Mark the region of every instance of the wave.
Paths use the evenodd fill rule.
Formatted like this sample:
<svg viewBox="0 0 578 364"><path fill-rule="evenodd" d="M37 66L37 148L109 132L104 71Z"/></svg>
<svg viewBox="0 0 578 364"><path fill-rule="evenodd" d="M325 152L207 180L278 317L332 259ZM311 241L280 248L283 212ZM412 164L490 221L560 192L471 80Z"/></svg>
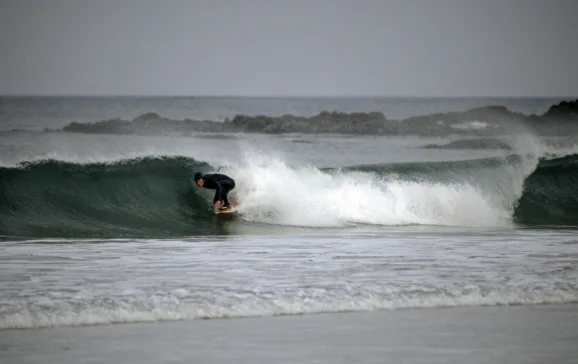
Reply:
<svg viewBox="0 0 578 364"><path fill-rule="evenodd" d="M81 164L51 160L25 162L16 168L0 168L0 235L7 236L58 237L121 237L190 235L203 233L211 215L207 209L205 200L191 188L191 171L207 169L208 164L184 157L151 157L126 160L114 163L99 163Z"/></svg>
<svg viewBox="0 0 578 364"><path fill-rule="evenodd" d="M531 225L576 225L578 220L578 191L576 187L578 183L578 154L571 155L542 161L536 171L529 176L525 182L524 194L518 203L515 212L516 221Z"/></svg>
<svg viewBox="0 0 578 364"><path fill-rule="evenodd" d="M293 167L277 158L249 157L244 165L224 167L221 171L236 179L237 185L231 196L241 203L240 214L226 224L312 227L316 228L367 225L382 225L509 226L574 225L578 217L576 183L578 179L578 154L557 158L543 158L538 162L532 157L513 155L508 157L449 162L389 164L336 168ZM214 171L217 167L186 157L145 157L114 162L82 164L50 160L21 163L18 167L0 167L0 237L75 237L82 238L163 237L213 234L224 222L213 215L210 209L211 191L197 189L192 182L192 175L198 170L205 172Z"/></svg>
<svg viewBox="0 0 578 364"><path fill-rule="evenodd" d="M74 298L75 302L45 297L51 305L31 305L0 317L0 329L17 329L69 326L204 319L293 315L412 308L425 308L567 303L578 303L577 286L571 283L557 282L554 284L511 284L493 287L485 284L452 285L441 288L427 287L417 288L413 285L407 288L380 287L371 285L344 290L333 290L321 287L312 287L273 293L269 291L245 291L241 293L233 291L218 291L221 296L217 299L209 293L183 288L128 297L98 297Z"/></svg>

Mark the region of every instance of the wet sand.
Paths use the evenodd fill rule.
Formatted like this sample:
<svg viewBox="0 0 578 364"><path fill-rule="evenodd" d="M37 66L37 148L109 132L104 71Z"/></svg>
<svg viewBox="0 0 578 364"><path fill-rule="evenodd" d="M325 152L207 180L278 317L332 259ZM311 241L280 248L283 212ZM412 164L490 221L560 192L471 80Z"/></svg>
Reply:
<svg viewBox="0 0 578 364"><path fill-rule="evenodd" d="M61 364L94 363L252 363L456 363L488 363L527 364L538 363L575 364L578 359L578 304L528 306L393 310L389 311L234 319L202 320L57 328L30 330L4 330L0 332L0 362L8 364L25 363L57 363Z"/></svg>

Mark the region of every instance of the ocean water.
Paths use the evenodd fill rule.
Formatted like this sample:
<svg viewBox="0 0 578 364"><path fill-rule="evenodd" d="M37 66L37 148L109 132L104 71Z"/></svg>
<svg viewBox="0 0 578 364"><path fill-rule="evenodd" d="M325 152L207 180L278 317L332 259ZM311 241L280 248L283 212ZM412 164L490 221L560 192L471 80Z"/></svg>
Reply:
<svg viewBox="0 0 578 364"><path fill-rule="evenodd" d="M550 141L528 133L508 137L512 150L424 149L425 144L446 142L457 137L439 138L315 135L275 135L255 134L154 136L83 134L42 131L46 128L59 128L72 121L88 122L117 117L132 118L149 111L168 117L219 120L239 114L313 114L325 109L343 111L383 111L387 116L402 117L500 104L520 112L541 114L558 99L318 99L145 98L2 98L0 108L0 329L31 329L64 326L269 316L315 313L471 306L526 305L578 302L578 191L578 155L572 146L556 149ZM238 215L214 216L210 209L211 191L197 189L190 180L196 171L218 171L232 176L238 184L231 196L241 204Z"/></svg>

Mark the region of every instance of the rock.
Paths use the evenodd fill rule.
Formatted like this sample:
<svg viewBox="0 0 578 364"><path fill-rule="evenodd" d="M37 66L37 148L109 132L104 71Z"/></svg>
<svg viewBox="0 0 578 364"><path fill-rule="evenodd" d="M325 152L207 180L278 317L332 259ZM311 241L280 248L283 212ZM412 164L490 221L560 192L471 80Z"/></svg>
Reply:
<svg viewBox="0 0 578 364"><path fill-rule="evenodd" d="M357 112L349 113L326 110L310 117L298 116L287 114L276 117L261 115L237 115L222 122L207 120L171 120L153 112L142 114L131 121L115 119L86 123L72 122L60 131L89 133L136 134L160 135L175 133L182 135L193 132L224 133L236 133L243 132L276 134L289 133L297 133L310 134L325 133L359 135L397 135L442 136L454 135L488 137L532 129L539 134L550 135L566 134L570 132L578 131L578 100L562 102L553 106L542 116L533 115L528 116L510 111L504 106L496 105L474 108L469 110L418 116L399 120L388 119L382 112ZM483 123L484 127L476 128L460 128L455 125L470 122Z"/></svg>
<svg viewBox="0 0 578 364"><path fill-rule="evenodd" d="M552 106L543 114L543 118L548 119L577 119L578 122L578 99L573 101L563 101L557 104Z"/></svg>
<svg viewBox="0 0 578 364"><path fill-rule="evenodd" d="M476 139L464 139L450 142L446 144L438 145L440 144L428 144L422 148L429 149L493 149L512 150L511 146L505 142L498 139L486 138L480 138Z"/></svg>

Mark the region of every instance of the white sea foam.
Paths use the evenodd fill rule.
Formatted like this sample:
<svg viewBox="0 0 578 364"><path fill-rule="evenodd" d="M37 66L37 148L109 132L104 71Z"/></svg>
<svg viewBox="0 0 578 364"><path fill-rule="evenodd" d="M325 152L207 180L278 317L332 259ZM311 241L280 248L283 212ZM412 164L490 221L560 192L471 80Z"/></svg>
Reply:
<svg viewBox="0 0 578 364"><path fill-rule="evenodd" d="M173 292L146 297L131 297L125 300L120 297L106 299L102 298L95 302L79 302L75 305L62 300L45 298L40 304L12 309L16 312L0 314L0 329L92 325L117 323L230 318L268 316L393 309L474 306L488 306L522 304L540 304L569 303L578 301L578 295L575 289L568 291L558 289L518 288L488 290L481 287L470 287L461 291L456 289L442 290L374 291L346 291L334 292L319 288L300 290L291 295L283 295L281 291L276 293L261 292L245 292L231 293L227 296L207 297L204 301L190 302L190 295L195 293L181 288Z"/></svg>
<svg viewBox="0 0 578 364"><path fill-rule="evenodd" d="M240 210L245 219L256 222L309 227L337 227L352 224L403 225L416 224L458 226L502 226L510 224L512 213L510 209L511 203L521 192L523 179L534 169L530 168L514 171L519 177L505 181L516 185L498 189L502 192L508 189L509 195L495 196L476 185L466 182L436 182L435 179L418 181L402 180L393 175L383 176L367 173L342 171L335 173L327 173L313 167L290 167L281 158L252 155L247 157L247 163L235 169L227 170L236 179L238 187L235 193L241 205Z"/></svg>

